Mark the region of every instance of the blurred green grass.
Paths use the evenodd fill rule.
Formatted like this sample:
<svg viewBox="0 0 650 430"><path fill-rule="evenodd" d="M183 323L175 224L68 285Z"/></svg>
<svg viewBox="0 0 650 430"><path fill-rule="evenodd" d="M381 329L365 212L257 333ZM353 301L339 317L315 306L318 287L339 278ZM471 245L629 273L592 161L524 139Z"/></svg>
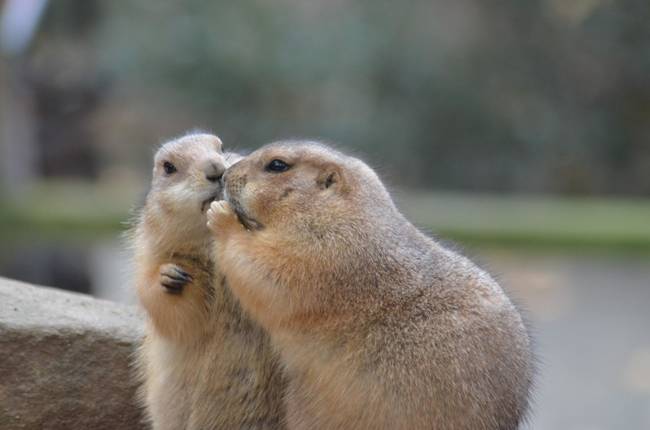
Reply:
<svg viewBox="0 0 650 430"><path fill-rule="evenodd" d="M99 185L80 182L56 181L36 184L14 196L10 197L5 194L0 195L0 235L10 242L22 242L32 240L59 240L72 242L100 238L111 237L127 230L133 211L142 199L143 191L135 187L122 184Z"/></svg>
<svg viewBox="0 0 650 430"><path fill-rule="evenodd" d="M650 200L610 198L574 198L542 196L496 195L401 190L394 193L398 206L413 223L438 237L470 245L522 248L579 248L618 251L650 252ZM144 190L124 185L95 185L84 183L55 182L39 184L22 193L20 198L9 198L5 195L0 201L0 234L5 241L24 241L42 239L75 241L114 236L127 229L132 210L142 201Z"/></svg>
<svg viewBox="0 0 650 430"><path fill-rule="evenodd" d="M571 198L551 196L489 195L421 192L397 192L396 199L399 207L412 222L438 236L469 244L534 248L588 248L618 251L650 251L650 200L611 198Z"/></svg>

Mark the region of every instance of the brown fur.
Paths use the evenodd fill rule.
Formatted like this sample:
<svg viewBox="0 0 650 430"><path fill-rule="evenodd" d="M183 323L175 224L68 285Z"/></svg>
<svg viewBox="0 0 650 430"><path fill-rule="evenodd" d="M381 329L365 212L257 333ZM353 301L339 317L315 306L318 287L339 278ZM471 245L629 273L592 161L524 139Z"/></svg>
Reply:
<svg viewBox="0 0 650 430"><path fill-rule="evenodd" d="M221 185L215 178L240 156L221 153L221 141L213 135L190 135L165 144L156 154L152 186L138 221L134 236L137 293L149 317L146 338L138 354L137 365L143 380L141 398L153 428L174 430L239 429L275 429L282 428L284 383L267 335L243 313L237 301L226 287L213 258L213 240L206 226L205 200L221 197ZM171 291L163 286L175 269L180 269L192 277L179 291ZM172 162L178 171L170 175L164 173L164 161Z"/></svg>
<svg viewBox="0 0 650 430"><path fill-rule="evenodd" d="M270 333L272 342L279 350L288 376L287 421L290 429L516 429L526 413L533 370L529 338L518 312L496 282L467 259L447 250L417 230L399 213L377 175L364 163L316 143L276 143L258 150L229 169L225 176L226 201L212 202L207 221L218 242L217 260L242 306ZM267 169L272 159L284 160L291 168L279 174Z"/></svg>

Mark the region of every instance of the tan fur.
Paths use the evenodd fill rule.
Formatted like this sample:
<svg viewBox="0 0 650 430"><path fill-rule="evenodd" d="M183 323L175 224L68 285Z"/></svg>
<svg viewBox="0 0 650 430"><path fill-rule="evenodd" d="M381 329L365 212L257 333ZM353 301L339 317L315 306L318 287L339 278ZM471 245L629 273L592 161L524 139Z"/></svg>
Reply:
<svg viewBox="0 0 650 430"><path fill-rule="evenodd" d="M282 427L284 382L267 335L245 315L224 283L224 279L214 264L213 253L214 241L206 226L205 201L221 197L221 184L215 177L240 156L221 153L221 142L215 136L198 134L186 136L163 145L156 154L151 188L135 229L136 287L139 298L149 317L146 338L138 354L137 366L143 380L141 399L154 429L182 430L231 429L276 429ZM164 275L177 267L191 276L191 281L175 294L162 286ZM170 175L164 173L164 161L172 162L178 171Z"/></svg>
<svg viewBox="0 0 650 430"><path fill-rule="evenodd" d="M529 338L518 312L496 282L467 259L447 250L417 230L399 213L377 175L364 163L316 143L276 143L258 150L229 169L225 176L226 201L213 202L208 212L208 224L218 241L217 260L242 306L270 332L272 343L278 348L289 379L287 401L289 429L516 429L526 413L533 369ZM286 172L274 173L267 168L272 159L280 159L291 166Z"/></svg>

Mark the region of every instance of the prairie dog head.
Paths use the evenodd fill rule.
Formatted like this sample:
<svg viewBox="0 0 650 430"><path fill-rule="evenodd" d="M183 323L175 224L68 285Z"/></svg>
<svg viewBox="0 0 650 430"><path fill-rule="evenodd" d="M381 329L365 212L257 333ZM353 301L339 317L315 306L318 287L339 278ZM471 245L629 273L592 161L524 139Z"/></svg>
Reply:
<svg viewBox="0 0 650 430"><path fill-rule="evenodd" d="M358 159L346 156L318 142L278 142L262 147L231 167L224 176L225 198L232 205L240 220L250 230L287 226L310 230L316 234L325 226L331 226L373 216L375 208L394 207L390 198L374 171Z"/></svg>
<svg viewBox="0 0 650 430"><path fill-rule="evenodd" d="M167 230L186 234L192 232L200 233L205 232L205 213L211 201L222 198L223 190L221 179L226 169L238 156L222 153L222 142L217 136L206 134L190 134L168 142L162 145L155 155L151 189L148 195L146 208L149 216L161 220Z"/></svg>
<svg viewBox="0 0 650 430"><path fill-rule="evenodd" d="M358 296L353 283L347 282L380 260L380 248L384 245L386 234L404 221L381 182L373 170L360 160L342 154L321 144L312 142L279 142L262 147L229 168L224 176L224 200L229 204L213 203L209 218L210 227L217 238L229 244L219 248L217 259L241 303L267 327L288 324L294 317L300 320L300 316L342 312L348 308L339 301ZM242 260L260 263L260 270L253 269L237 272ZM237 226L237 219L249 232ZM364 299L355 299L359 305Z"/></svg>

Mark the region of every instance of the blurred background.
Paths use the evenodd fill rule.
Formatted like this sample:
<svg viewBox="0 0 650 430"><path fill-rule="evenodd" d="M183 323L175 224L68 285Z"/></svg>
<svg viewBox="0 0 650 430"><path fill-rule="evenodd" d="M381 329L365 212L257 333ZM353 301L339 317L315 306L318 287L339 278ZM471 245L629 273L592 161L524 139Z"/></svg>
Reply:
<svg viewBox="0 0 650 430"><path fill-rule="evenodd" d="M112 300L133 302L128 248L122 238L133 209L141 205L150 179L152 156L159 143L197 127L220 135L227 149L247 151L279 138L302 137L325 139L368 161L391 187L401 209L420 227L461 250L495 274L527 312L536 340L541 367L529 429L650 429L650 17L648 0L507 0L498 2L428 0L405 2L333 0L207 1L0 0L0 275L87 293Z"/></svg>

